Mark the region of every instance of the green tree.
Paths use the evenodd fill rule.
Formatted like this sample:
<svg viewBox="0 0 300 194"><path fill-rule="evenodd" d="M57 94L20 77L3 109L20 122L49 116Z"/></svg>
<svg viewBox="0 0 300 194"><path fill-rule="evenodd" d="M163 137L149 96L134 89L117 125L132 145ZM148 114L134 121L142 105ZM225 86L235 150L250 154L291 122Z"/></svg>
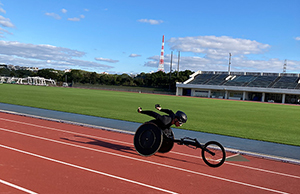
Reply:
<svg viewBox="0 0 300 194"><path fill-rule="evenodd" d="M47 79L51 79L58 80L62 79L61 78L62 73L61 75L58 70L52 69L40 69L42 70L38 70L38 72L36 74L37 76L46 78Z"/></svg>
<svg viewBox="0 0 300 194"><path fill-rule="evenodd" d="M128 86L133 85L133 78L129 76L130 75L123 73L125 74L123 74L119 76L118 77L119 81L120 79L120 85L124 85Z"/></svg>
<svg viewBox="0 0 300 194"><path fill-rule="evenodd" d="M83 71L79 70L71 70L70 75L69 73L68 80L69 78L72 82L76 83L81 82L84 76L83 75Z"/></svg>
<svg viewBox="0 0 300 194"><path fill-rule="evenodd" d="M94 72L90 74L90 83L92 84L96 84L97 82L98 74L95 72Z"/></svg>
<svg viewBox="0 0 300 194"><path fill-rule="evenodd" d="M5 68L0 68L0 75L3 76L13 76L15 75L11 75L11 71L9 69Z"/></svg>

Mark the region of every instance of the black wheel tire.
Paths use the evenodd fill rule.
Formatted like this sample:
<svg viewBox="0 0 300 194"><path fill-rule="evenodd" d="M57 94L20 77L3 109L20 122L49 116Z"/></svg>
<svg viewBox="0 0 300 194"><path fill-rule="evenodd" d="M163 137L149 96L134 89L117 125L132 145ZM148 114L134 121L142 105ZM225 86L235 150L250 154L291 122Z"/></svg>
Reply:
<svg viewBox="0 0 300 194"><path fill-rule="evenodd" d="M224 147L218 142L214 141L210 141L206 143L203 148L201 153L202 155L202 157L204 161L208 166L213 167L218 167L222 165L225 161L226 157L226 153ZM210 146L213 145L217 150L221 152L220 158L217 163L213 163L208 159L206 158L206 154L210 154L205 150ZM209 149L214 152L215 149Z"/></svg>
<svg viewBox="0 0 300 194"><path fill-rule="evenodd" d="M137 130L134 137L134 146L136 150L140 155L145 156L150 156L156 153L160 148L162 144L163 138L162 129L158 128L156 124L149 122L142 124Z"/></svg>
<svg viewBox="0 0 300 194"><path fill-rule="evenodd" d="M174 145L174 134L172 130L171 132L171 136L170 134L168 138L167 135L163 134L163 141L161 146L159 150L157 151L160 153L166 153L172 150L172 149Z"/></svg>

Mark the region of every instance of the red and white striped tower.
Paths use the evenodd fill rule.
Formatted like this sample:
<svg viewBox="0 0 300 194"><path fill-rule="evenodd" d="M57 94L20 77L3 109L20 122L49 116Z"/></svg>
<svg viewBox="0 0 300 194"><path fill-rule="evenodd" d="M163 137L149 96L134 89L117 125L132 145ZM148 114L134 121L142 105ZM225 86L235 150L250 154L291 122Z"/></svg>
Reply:
<svg viewBox="0 0 300 194"><path fill-rule="evenodd" d="M162 38L162 43L161 54L159 64L158 71L163 71L164 73L164 34Z"/></svg>

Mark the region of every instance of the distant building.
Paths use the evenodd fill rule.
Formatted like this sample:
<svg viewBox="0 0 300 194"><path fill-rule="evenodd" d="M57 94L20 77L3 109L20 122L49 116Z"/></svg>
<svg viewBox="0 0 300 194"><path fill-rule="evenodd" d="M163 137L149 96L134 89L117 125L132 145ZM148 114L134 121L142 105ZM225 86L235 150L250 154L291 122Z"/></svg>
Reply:
<svg viewBox="0 0 300 194"><path fill-rule="evenodd" d="M14 65L7 65L7 68L11 70L16 70Z"/></svg>
<svg viewBox="0 0 300 194"><path fill-rule="evenodd" d="M271 73L249 72L231 72L228 75L228 72L209 71L198 71L191 75L189 79L182 83L176 83L176 95L183 96L190 96L212 98L217 98L239 100L243 100L267 102L298 104L300 100L300 74L284 73Z"/></svg>
<svg viewBox="0 0 300 194"><path fill-rule="evenodd" d="M3 64L0 64L0 68L7 68L7 65Z"/></svg>
<svg viewBox="0 0 300 194"><path fill-rule="evenodd" d="M37 67L31 67L17 66L19 65L15 66L10 64L11 65L1 64L0 63L0 68L6 68L10 70L26 70L34 72L36 72L40 69Z"/></svg>
<svg viewBox="0 0 300 194"><path fill-rule="evenodd" d="M40 69L37 67L30 67L29 70L35 72L36 72Z"/></svg>

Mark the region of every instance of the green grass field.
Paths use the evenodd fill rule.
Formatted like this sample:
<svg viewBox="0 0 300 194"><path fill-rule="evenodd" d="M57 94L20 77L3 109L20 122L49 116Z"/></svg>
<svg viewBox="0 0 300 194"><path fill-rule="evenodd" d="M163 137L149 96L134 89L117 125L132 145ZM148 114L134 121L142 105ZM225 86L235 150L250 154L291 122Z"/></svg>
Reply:
<svg viewBox="0 0 300 194"><path fill-rule="evenodd" d="M138 114L136 109L140 106L145 110L155 110L154 105L158 103L164 108L168 108L174 111L181 110L185 112L188 116L188 122L181 127L185 129L253 139L300 146L300 121L299 116L300 110L300 106L249 102L245 101L236 101L186 97L160 95L137 93L97 90L70 88L18 85L0 84L0 102L54 110L124 120L138 122L144 122L153 118L146 115Z"/></svg>

